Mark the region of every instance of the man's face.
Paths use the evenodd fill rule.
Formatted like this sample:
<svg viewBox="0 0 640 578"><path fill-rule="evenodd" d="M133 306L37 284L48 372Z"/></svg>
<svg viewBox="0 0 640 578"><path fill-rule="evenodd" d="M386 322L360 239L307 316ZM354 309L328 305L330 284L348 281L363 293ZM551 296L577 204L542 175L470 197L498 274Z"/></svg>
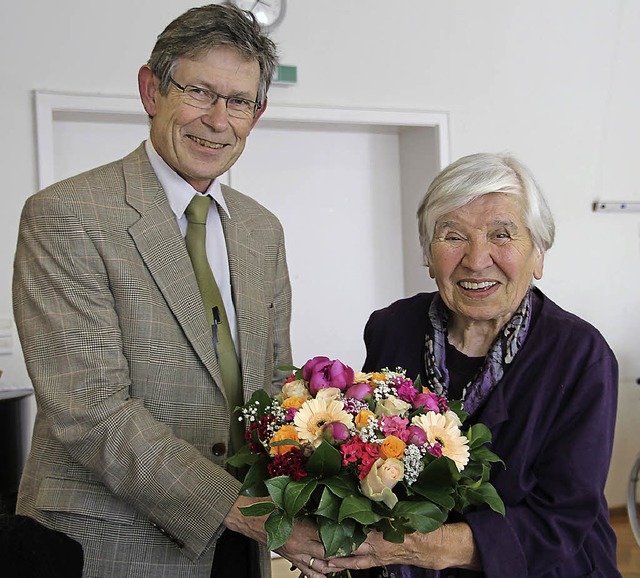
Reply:
<svg viewBox="0 0 640 578"><path fill-rule="evenodd" d="M159 81L147 66L143 66L139 75L140 94L146 111L152 117L151 130L151 140L155 149L168 165L200 192L204 192L213 180L228 170L235 162L243 151L246 139L264 108L254 117L236 118L228 115L225 99L220 98L208 110L191 105L188 97L172 84L167 95L161 95L159 91ZM259 63L254 60L248 60L232 47L221 46L213 48L195 59L182 59L178 61L173 74L173 79L182 86L193 85L227 96L234 96L256 101L260 77Z"/></svg>

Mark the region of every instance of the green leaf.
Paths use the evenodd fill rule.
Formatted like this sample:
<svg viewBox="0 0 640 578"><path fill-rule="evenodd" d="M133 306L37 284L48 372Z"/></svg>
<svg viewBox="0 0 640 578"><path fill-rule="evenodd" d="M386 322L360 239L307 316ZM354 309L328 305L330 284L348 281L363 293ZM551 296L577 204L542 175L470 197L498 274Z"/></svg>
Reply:
<svg viewBox="0 0 640 578"><path fill-rule="evenodd" d="M469 414L463 409L463 405L461 400L454 400L452 401L448 401L447 404L449 406L450 410L457 414L461 422L464 423L467 418Z"/></svg>
<svg viewBox="0 0 640 578"><path fill-rule="evenodd" d="M318 519L319 533L322 542L324 546L326 556L329 557L345 554L346 552L341 551L345 544L347 536L346 535L346 529L344 525L332 520L325 518Z"/></svg>
<svg viewBox="0 0 640 578"><path fill-rule="evenodd" d="M264 527L267 534L267 549L271 551L276 550L282 546L288 541L293 529L293 520L281 510L274 510L265 522Z"/></svg>
<svg viewBox="0 0 640 578"><path fill-rule="evenodd" d="M315 512L316 515L332 520L337 521L341 502L340 498L333 493L329 488L325 487L323 490L318 507Z"/></svg>
<svg viewBox="0 0 640 578"><path fill-rule="evenodd" d="M285 494L285 489L292 479L287 476L279 476L274 478L268 479L265 482L268 492L268 493L279 508L284 508Z"/></svg>
<svg viewBox="0 0 640 578"><path fill-rule="evenodd" d="M306 467L307 472L311 475L318 478L324 478L336 475L340 472L341 468L342 460L340 452L324 439L321 444L315 450L308 460Z"/></svg>
<svg viewBox="0 0 640 578"><path fill-rule="evenodd" d="M449 510L453 508L455 504L452 494L456 483L460 478L460 473L452 460L443 456L433 461L426 466L412 486L413 491L422 496Z"/></svg>
<svg viewBox="0 0 640 578"><path fill-rule="evenodd" d="M250 399L243 407L253 407L257 408L257 418L265 415L267 408L271 407L272 402L271 398L265 390L261 389L254 392Z"/></svg>
<svg viewBox="0 0 640 578"><path fill-rule="evenodd" d="M261 516L266 515L272 513L276 509L276 505L271 501L265 501L263 502L256 502L248 506L243 507L239 508L239 509L243 516Z"/></svg>
<svg viewBox="0 0 640 578"><path fill-rule="evenodd" d="M483 445L490 442L492 438L491 431L483 424L475 424L470 427L466 433L466 437L468 438L469 442L468 446L470 450Z"/></svg>
<svg viewBox="0 0 640 578"><path fill-rule="evenodd" d="M393 511L394 518L403 517L407 519L411 527L419 532L426 533L433 531L442 525L446 520L447 514L434 504L426 501L415 502L409 501L402 501L397 504Z"/></svg>
<svg viewBox="0 0 640 578"><path fill-rule="evenodd" d="M245 445L236 453L225 460L227 464L237 468L247 465L251 465L260 459L260 455L252 453L249 446Z"/></svg>
<svg viewBox="0 0 640 578"><path fill-rule="evenodd" d="M334 556L343 556L349 554L359 547L365 540L368 530L353 520L346 520L340 523L324 518L318 518L319 533L325 549L325 556L329 557Z"/></svg>
<svg viewBox="0 0 640 578"><path fill-rule="evenodd" d="M404 542L404 536L410 529L408 528L398 520L394 519L385 519L381 525L381 529L384 539L389 542L400 544Z"/></svg>
<svg viewBox="0 0 640 578"><path fill-rule="evenodd" d="M268 493L264 480L268 478L268 472L267 467L268 459L266 455L260 455L247 472L240 491L241 495L256 497L263 497L268 495Z"/></svg>
<svg viewBox="0 0 640 578"><path fill-rule="evenodd" d="M307 503L311 495L319 483L314 478L308 478L303 481L291 481L284 489L284 509L290 517L295 517L298 513Z"/></svg>
<svg viewBox="0 0 640 578"><path fill-rule="evenodd" d="M344 498L340 507L338 519L341 522L346 519L350 518L364 525L371 525L383 518L373 511L373 502L361 495L355 495Z"/></svg>
<svg viewBox="0 0 640 578"><path fill-rule="evenodd" d="M485 446L481 446L475 448L470 451L470 458L475 461L483 463L500 463L504 466L504 462L495 453L490 450Z"/></svg>
<svg viewBox="0 0 640 578"><path fill-rule="evenodd" d="M300 369L295 366L291 365L281 365L276 367L277 371L294 373Z"/></svg>
<svg viewBox="0 0 640 578"><path fill-rule="evenodd" d="M269 443L269 446L273 447L287 445L291 445L300 448L304 447L298 441L291 439L283 439L285 440L281 440Z"/></svg>
<svg viewBox="0 0 640 578"><path fill-rule="evenodd" d="M492 484L488 483L484 483L478 488L461 488L461 495L468 505L479 505L485 503L494 511L504 516L505 514L505 505Z"/></svg>
<svg viewBox="0 0 640 578"><path fill-rule="evenodd" d="M341 498L344 498L358 493L359 491L357 482L348 473L344 472L342 474L330 477L322 480L321 483L331 490L332 493Z"/></svg>

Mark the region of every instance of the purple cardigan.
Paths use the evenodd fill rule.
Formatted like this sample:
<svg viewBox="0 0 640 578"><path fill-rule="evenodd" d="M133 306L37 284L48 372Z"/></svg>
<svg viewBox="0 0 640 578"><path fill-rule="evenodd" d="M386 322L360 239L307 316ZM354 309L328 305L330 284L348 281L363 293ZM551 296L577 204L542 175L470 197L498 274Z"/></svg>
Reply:
<svg viewBox="0 0 640 578"><path fill-rule="evenodd" d="M482 422L491 429L493 436L492 448L505 462L506 468L494 467L491 480L506 504L506 516L502 517L485 507L467 510L463 517L471 526L481 556L484 573L463 571L445 572L446 576L501 578L507 576L518 578L620 577L616 564L616 539L608 520L608 507L603 493L611 456L617 401L618 369L614 355L602 336L593 326L560 308L536 289L533 322L524 344L498 386L469 422ZM371 315L364 332L367 355L363 370L371 371L386 367L404 367L413 379L421 372L424 381L423 352L429 306L435 294L423 293L401 300Z"/></svg>

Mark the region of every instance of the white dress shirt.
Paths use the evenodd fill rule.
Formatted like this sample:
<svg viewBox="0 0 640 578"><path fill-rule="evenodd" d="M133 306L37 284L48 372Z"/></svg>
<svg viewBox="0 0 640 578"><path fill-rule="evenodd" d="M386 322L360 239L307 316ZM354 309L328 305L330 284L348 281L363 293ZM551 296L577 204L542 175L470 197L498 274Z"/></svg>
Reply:
<svg viewBox="0 0 640 578"><path fill-rule="evenodd" d="M222 297L236 351L239 355L236 315L232 295L228 256L222 225L216 204L229 216L229 212L222 194L220 184L216 178L204 194L211 196L215 202L211 203L206 224L206 249L208 260L217 283ZM169 166L154 149L150 139L145 142L145 148L153 169L167 196L170 205L176 216L177 222L184 238L186 236L187 220L185 210L194 196L203 194L198 192Z"/></svg>

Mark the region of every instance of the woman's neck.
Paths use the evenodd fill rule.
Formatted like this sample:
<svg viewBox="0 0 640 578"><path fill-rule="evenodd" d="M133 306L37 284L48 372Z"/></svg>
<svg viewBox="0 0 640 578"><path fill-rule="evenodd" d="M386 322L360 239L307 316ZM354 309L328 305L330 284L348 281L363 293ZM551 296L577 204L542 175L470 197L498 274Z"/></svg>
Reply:
<svg viewBox="0 0 640 578"><path fill-rule="evenodd" d="M496 320L488 321L476 321L462 320L453 315L449 317L448 332L448 342L459 351L470 357L481 357L486 355L491 347L495 339L502 329L504 324Z"/></svg>

